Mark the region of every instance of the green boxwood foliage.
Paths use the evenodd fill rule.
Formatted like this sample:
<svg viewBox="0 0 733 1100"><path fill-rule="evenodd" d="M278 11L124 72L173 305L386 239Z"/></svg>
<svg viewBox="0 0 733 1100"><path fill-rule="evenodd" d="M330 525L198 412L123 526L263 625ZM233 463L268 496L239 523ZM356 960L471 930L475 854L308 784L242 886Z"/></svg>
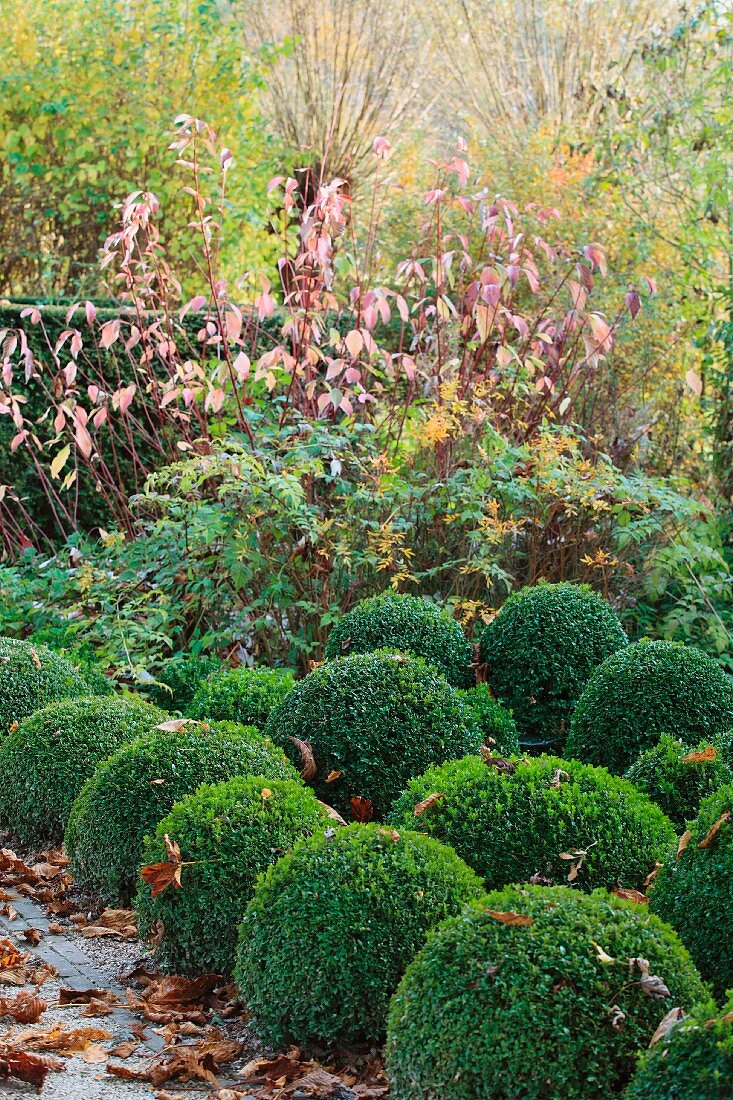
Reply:
<svg viewBox="0 0 733 1100"><path fill-rule="evenodd" d="M697 1007L689 1016L683 1016L652 1048L641 1055L637 1071L624 1095L625 1100L729 1100L733 1094L733 1000L719 1015L713 1003Z"/></svg>
<svg viewBox="0 0 733 1100"><path fill-rule="evenodd" d="M343 616L330 632L325 649L326 659L390 648L422 657L428 662L436 666L454 687L468 688L475 684L475 674L472 668L474 657L473 647L466 637L461 626L446 609L422 598L388 592L362 600Z"/></svg>
<svg viewBox="0 0 733 1100"><path fill-rule="evenodd" d="M198 655L183 653L175 656L168 661L164 670L158 677L159 683L150 686L149 693L154 702L169 711L185 712L202 682L211 674L221 669L223 663L220 658L210 655Z"/></svg>
<svg viewBox="0 0 733 1100"><path fill-rule="evenodd" d="M566 754L593 764L600 764L617 773L622 773L644 749L654 746L662 733L668 733L690 744L724 733L733 726L733 685L716 661L696 649L666 641L642 641L613 654L596 671L588 683L576 707L566 747Z"/></svg>
<svg viewBox="0 0 733 1100"><path fill-rule="evenodd" d="M300 780L279 747L261 737L255 728L222 722L211 724L190 722L179 731L154 731L120 748L97 768L74 802L65 836L65 846L71 861L70 868L76 884L96 894L108 905L127 905L135 894L143 840L171 810L175 803L204 783L215 784L239 775L252 774Z"/></svg>
<svg viewBox="0 0 733 1100"><path fill-rule="evenodd" d="M701 799L733 780L733 771L718 746L705 741L693 747L673 737L663 734L655 747L645 750L625 773L625 778L657 804L675 824L680 826L697 815Z"/></svg>
<svg viewBox="0 0 733 1100"><path fill-rule="evenodd" d="M518 754L520 750L518 731L511 712L494 699L487 684L483 683L461 693L462 697L471 710L474 722L478 729L483 743L492 747L496 753L508 756Z"/></svg>
<svg viewBox="0 0 733 1100"><path fill-rule="evenodd" d="M189 717L212 721L225 720L255 726L262 731L273 708L289 694L294 684L292 673L282 669L240 667L226 668L212 674L199 685L187 710Z"/></svg>
<svg viewBox="0 0 733 1100"><path fill-rule="evenodd" d="M641 889L648 874L675 843L675 828L658 807L626 781L609 775L605 770L548 756L513 761L514 773L504 772L476 757L468 757L432 769L410 783L396 803L390 819L398 828L408 826L425 832L452 847L493 888L538 877L539 882L561 884L569 880L584 890L618 885ZM432 794L443 795L416 817L414 809Z"/></svg>
<svg viewBox="0 0 733 1100"><path fill-rule="evenodd" d="M0 637L0 737L4 736L15 722L19 722L32 713L55 701L90 694L90 688L83 676L69 661L43 645L4 637Z"/></svg>
<svg viewBox="0 0 733 1100"><path fill-rule="evenodd" d="M444 922L409 967L390 1005L386 1061L393 1100L476 1100L477 1096L520 1100L601 1100L619 1094L631 1075L636 1052L647 1045L661 1017L675 1005L686 1009L710 995L676 934L646 909L600 891L587 896L564 887L514 886L490 894L485 901L468 904L460 917Z"/></svg>
<svg viewBox="0 0 733 1100"><path fill-rule="evenodd" d="M698 817L689 826L688 842L674 859L671 855L654 882L650 903L652 909L676 928L704 977L709 980L718 994L722 994L733 985L733 887L733 784L721 788L701 801Z"/></svg>
<svg viewBox="0 0 733 1100"><path fill-rule="evenodd" d="M523 743L563 746L574 707L595 668L611 654L627 645L626 636L614 611L606 601L588 586L567 583L543 584L513 593L480 635L480 658L487 666L488 683L499 700L512 710Z"/></svg>
<svg viewBox="0 0 733 1100"><path fill-rule="evenodd" d="M145 839L142 861L144 866L167 860L163 837L167 835L179 845L182 859L181 890L170 886L153 899L149 885L141 881L136 899L140 934L148 937L159 920L163 926L162 938L157 942L156 959L168 971L189 974L208 972L228 974L233 970L237 939L237 928L253 892L257 876L289 850L296 841L330 825L326 810L300 781L248 775L215 785L204 785L180 801L158 825L155 836ZM291 978L299 983L295 959L291 961Z"/></svg>
<svg viewBox="0 0 733 1100"><path fill-rule="evenodd" d="M235 978L261 1035L271 1044L376 1040L383 1035L388 1002L408 962L422 945L429 930L445 918L459 912L463 903L484 894L479 879L452 850L413 831L397 832L384 827L355 824L324 837L315 837L296 846L290 855L271 868L258 886L241 926Z"/></svg>
<svg viewBox="0 0 733 1100"><path fill-rule="evenodd" d="M480 739L465 703L435 667L420 659L392 652L380 651L336 659L317 669L296 684L291 695L274 709L264 731L272 740L284 746L289 757L299 765L300 753L292 738L307 742L312 748L318 773L311 779L319 797L349 816L353 796L370 800L377 817L386 812L407 781L430 765L478 750Z"/></svg>
<svg viewBox="0 0 733 1100"><path fill-rule="evenodd" d="M125 742L149 731L167 718L165 712L135 697L88 697L53 703L23 720L17 729L0 743L0 818L20 840L29 845L61 842L74 799L99 763Z"/></svg>

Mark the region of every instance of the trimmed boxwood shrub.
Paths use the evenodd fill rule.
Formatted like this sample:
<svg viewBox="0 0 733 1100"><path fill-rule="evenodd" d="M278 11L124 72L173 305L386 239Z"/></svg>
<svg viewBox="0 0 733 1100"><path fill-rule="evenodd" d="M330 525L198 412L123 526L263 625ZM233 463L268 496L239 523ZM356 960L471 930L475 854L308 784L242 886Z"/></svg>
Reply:
<svg viewBox="0 0 733 1100"><path fill-rule="evenodd" d="M554 745L560 747L564 744L574 707L595 668L611 654L627 645L627 638L615 613L608 603L588 586L567 583L553 584L543 583L512 594L480 635L480 655L487 668L488 683L498 699L512 711L523 744Z"/></svg>
<svg viewBox="0 0 733 1100"><path fill-rule="evenodd" d="M332 824L325 809L299 780L247 775L216 785L204 785L180 801L158 825L155 836L145 840L142 861L144 866L166 861L165 834L178 844L185 865L181 870L181 890L170 886L153 899L149 884L141 882L136 899L140 934L145 938L162 925L162 937L156 940L156 959L169 972L192 974L211 972L229 975L234 965L238 926L253 892L257 876L301 839ZM294 981L302 980L294 968L297 960L291 960L291 976Z"/></svg>
<svg viewBox="0 0 733 1100"><path fill-rule="evenodd" d="M496 753L506 755L516 755L520 751L518 731L511 712L494 699L487 684L483 683L462 693L462 697L471 710L474 722L480 734L482 743L492 747Z"/></svg>
<svg viewBox="0 0 733 1100"><path fill-rule="evenodd" d="M420 659L392 652L378 651L336 659L318 668L296 684L291 695L273 710L264 731L273 741L283 745L289 757L300 767L301 757L293 738L306 742L313 751L316 769L312 782L320 798L348 816L352 811L352 798L369 799L376 817L386 812L407 781L433 764L477 750L481 741L465 703L435 667Z"/></svg>
<svg viewBox="0 0 733 1100"><path fill-rule="evenodd" d="M720 1015L712 1002L696 1008L689 1016L683 1017L649 1050L641 1055L637 1071L624 1095L625 1100L729 1100L733 1094L733 1002L732 1000Z"/></svg>
<svg viewBox="0 0 733 1100"><path fill-rule="evenodd" d="M386 1059L392 1100L474 1100L478 1097L500 1097L504 1100L544 1100L555 1096L572 1100L601 1100L619 1093L632 1074L636 1052L646 1047L661 1017L675 1005L686 1009L710 995L676 934L642 906L621 900L601 890L587 896L564 887L514 886L490 894L485 901L470 903L459 917L444 922L409 967L390 1005Z"/></svg>
<svg viewBox="0 0 733 1100"><path fill-rule="evenodd" d="M619 885L639 889L657 861L664 859L675 842L675 829L660 809L630 784L599 769L551 756L513 761L513 773L488 765L480 757L469 757L434 768L411 782L396 803L390 819L395 825L419 829L449 845L485 880L488 888L530 880L561 885L569 880L583 890ZM433 794L442 795L415 817L415 809Z"/></svg>
<svg viewBox="0 0 733 1100"><path fill-rule="evenodd" d="M650 903L652 909L676 928L704 977L711 982L717 994L722 994L733 985L733 816L733 784L723 787L702 801L697 819L691 823L676 858L670 856L654 882Z"/></svg>
<svg viewBox="0 0 733 1100"><path fill-rule="evenodd" d="M97 895L108 905L127 905L135 893L144 837L170 812L175 803L204 783L215 784L239 775L252 774L299 780L297 772L287 761L281 749L260 736L256 729L225 722L212 724L191 722L178 731L154 731L122 747L99 766L74 801L65 836L65 846L71 861L70 868L76 884Z"/></svg>
<svg viewBox="0 0 733 1100"><path fill-rule="evenodd" d="M362 600L339 620L330 632L325 649L326 659L390 648L422 657L428 662L436 666L454 687L469 688L475 684L473 647L466 637L461 626L448 610L422 598L388 592Z"/></svg>
<svg viewBox="0 0 733 1100"><path fill-rule="evenodd" d="M212 674L199 684L187 710L189 717L211 721L226 720L256 726L259 730L263 729L273 708L289 694L294 684L293 673L282 669L240 667L226 668Z"/></svg>
<svg viewBox="0 0 733 1100"><path fill-rule="evenodd" d="M643 750L654 746L662 733L668 733L690 744L723 734L733 726L733 686L717 662L700 651L674 642L642 641L613 654L592 676L575 709L565 753L592 764L599 764L621 774Z"/></svg>
<svg viewBox="0 0 733 1100"><path fill-rule="evenodd" d="M674 823L680 826L697 815L701 799L725 784L733 781L733 773L718 745L704 742L692 747L673 737L663 734L655 747L645 750L627 770L625 776L636 788L644 793L658 805Z"/></svg>
<svg viewBox="0 0 733 1100"><path fill-rule="evenodd" d="M262 1037L271 1045L347 1042L378 1039L383 1035L388 1002L408 962L422 945L429 930L446 917L459 912L463 903L484 893L479 879L452 850L413 831L397 832L384 827L355 824L324 837L315 837L296 846L291 854L272 867L260 883L242 921L235 978Z"/></svg>
<svg viewBox="0 0 733 1100"><path fill-rule="evenodd" d="M4 637L0 637L0 737L4 736L16 722L22 721L25 717L55 701L90 694L90 687L79 670L63 657L41 644Z"/></svg>
<svg viewBox="0 0 733 1100"><path fill-rule="evenodd" d="M87 697L54 703L25 718L16 730L0 743L0 818L20 840L29 845L61 842L73 801L98 764L125 742L149 731L167 718L165 712L135 697Z"/></svg>
<svg viewBox="0 0 733 1100"><path fill-rule="evenodd" d="M159 683L150 687L149 694L155 703L170 711L184 712L191 702L201 683L211 674L221 669L223 663L219 657L208 655L179 654L168 661L165 668L158 678Z"/></svg>

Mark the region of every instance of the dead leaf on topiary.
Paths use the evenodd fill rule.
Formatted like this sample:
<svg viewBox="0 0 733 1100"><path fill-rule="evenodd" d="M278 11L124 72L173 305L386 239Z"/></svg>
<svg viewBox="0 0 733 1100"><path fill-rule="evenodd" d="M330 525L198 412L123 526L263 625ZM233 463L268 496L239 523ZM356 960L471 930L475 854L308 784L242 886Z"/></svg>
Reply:
<svg viewBox="0 0 733 1100"><path fill-rule="evenodd" d="M311 745L307 742L293 736L287 738L296 746L301 758L301 769L300 774L304 782L309 782L317 773L317 767Z"/></svg>
<svg viewBox="0 0 733 1100"><path fill-rule="evenodd" d="M643 883L643 886L647 888L651 886L657 877L663 865L662 863L657 861L653 870L648 874Z"/></svg>
<svg viewBox="0 0 733 1100"><path fill-rule="evenodd" d="M628 959L630 972L633 976L634 968L638 968L642 975L639 980L639 984L646 995L653 999L664 999L671 995L667 985L661 977L649 973L650 967L649 961L641 957L633 957Z"/></svg>
<svg viewBox="0 0 733 1100"><path fill-rule="evenodd" d="M717 750L712 746L707 746L704 750L690 752L682 758L682 763L698 763L716 760L718 755Z"/></svg>
<svg viewBox="0 0 733 1100"><path fill-rule="evenodd" d="M179 718L168 720L156 726L155 728L162 731L173 732L183 732L189 724L193 723L195 724L196 719L186 718Z"/></svg>
<svg viewBox="0 0 733 1100"><path fill-rule="evenodd" d="M533 925L535 920L526 914L521 914L511 911L498 911L487 909L484 911L491 917L501 923L511 927L523 927Z"/></svg>
<svg viewBox="0 0 733 1100"><path fill-rule="evenodd" d="M502 774L514 774L516 771L516 764L510 760L503 758L493 756L489 747L482 746L480 752L482 759L487 766L495 768Z"/></svg>
<svg viewBox="0 0 733 1100"><path fill-rule="evenodd" d="M360 796L352 796L350 800L352 819L357 822L366 823L372 820L373 816L373 803L367 798Z"/></svg>
<svg viewBox="0 0 733 1100"><path fill-rule="evenodd" d="M659 1023L649 1043L649 1048L653 1047L654 1045L668 1034L677 1023L684 1019L684 1011L679 1007L675 1007L668 1012Z"/></svg>
<svg viewBox="0 0 733 1100"><path fill-rule="evenodd" d="M342 776L342 771L336 770L332 770L328 775L325 782L328 784L333 782Z"/></svg>
<svg viewBox="0 0 733 1100"><path fill-rule="evenodd" d="M730 819L731 813L727 811L723 813L720 817L709 830L705 837L700 843L700 849L706 849L712 846L716 841L722 825Z"/></svg>
<svg viewBox="0 0 733 1100"><path fill-rule="evenodd" d="M347 824L343 817L332 807L318 799L319 804L323 807L329 817L344 827Z"/></svg>
<svg viewBox="0 0 733 1100"><path fill-rule="evenodd" d="M428 809L435 805L435 803L444 798L444 793L433 792L414 806L414 816L420 816Z"/></svg>
<svg viewBox="0 0 733 1100"><path fill-rule="evenodd" d="M623 899L631 901L638 904L649 904L649 897L637 890L630 888L616 887L611 892L616 896Z"/></svg>
<svg viewBox="0 0 733 1100"><path fill-rule="evenodd" d="M168 860L142 867L140 873L142 878L151 888L151 897L155 898L171 885L178 889L182 889L181 876L182 864L180 849L177 843L171 841L167 834L163 837Z"/></svg>
<svg viewBox="0 0 733 1100"><path fill-rule="evenodd" d="M610 965L615 963L617 960L608 953L595 941L591 940L590 942L595 949L599 960L606 965Z"/></svg>

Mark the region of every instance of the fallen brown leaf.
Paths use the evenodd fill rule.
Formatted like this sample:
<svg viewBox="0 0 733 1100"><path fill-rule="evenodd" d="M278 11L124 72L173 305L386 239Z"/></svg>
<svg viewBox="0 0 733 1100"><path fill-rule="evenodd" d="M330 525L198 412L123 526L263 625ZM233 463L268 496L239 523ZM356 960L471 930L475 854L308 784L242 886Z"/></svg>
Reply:
<svg viewBox="0 0 733 1100"><path fill-rule="evenodd" d="M135 1039L128 1039L120 1042L110 1049L108 1053L110 1057L115 1057L123 1060L130 1057L140 1047L140 1043Z"/></svg>
<svg viewBox="0 0 733 1100"><path fill-rule="evenodd" d="M102 1064L107 1062L109 1056L107 1050L101 1045L92 1043L85 1048L82 1053L82 1057L83 1061L89 1064Z"/></svg>
<svg viewBox="0 0 733 1100"><path fill-rule="evenodd" d="M444 798L444 793L434 792L415 805L413 812L416 817L420 816L427 810L436 804L440 800Z"/></svg>
<svg viewBox="0 0 733 1100"><path fill-rule="evenodd" d="M93 1000L105 998L110 995L108 991L100 989L92 988L78 990L66 988L59 989L59 1005L84 1004L88 1004Z"/></svg>
<svg viewBox="0 0 733 1100"><path fill-rule="evenodd" d="M65 1063L60 1059L35 1055L17 1049L7 1044L0 1044L0 1079L5 1079L13 1077L31 1084L40 1090L49 1071L59 1071L65 1069Z"/></svg>
<svg viewBox="0 0 733 1100"><path fill-rule="evenodd" d="M92 1027L84 1027L73 1029L65 1029L59 1026L55 1026L45 1030L29 1030L18 1033L13 1038L15 1043L29 1050L46 1051L51 1050L68 1053L83 1051L91 1044L104 1040L112 1040L112 1035L103 1029Z"/></svg>
<svg viewBox="0 0 733 1100"><path fill-rule="evenodd" d="M497 911L486 908L485 912L494 919L503 924L512 927L526 927L534 924L534 920L530 916L510 911Z"/></svg>
<svg viewBox="0 0 733 1100"><path fill-rule="evenodd" d="M0 998L0 1015L10 1015L19 1023L28 1024L35 1023L46 1010L48 1006L46 1002L34 995L23 990L13 998Z"/></svg>
<svg viewBox="0 0 733 1100"><path fill-rule="evenodd" d="M25 929L23 933L23 938L32 946L38 946L43 937L42 932L36 928Z"/></svg>
<svg viewBox="0 0 733 1100"><path fill-rule="evenodd" d="M724 812L709 830L705 837L700 843L700 849L706 849L712 846L717 839L720 830L723 824L729 820L731 816L731 812Z"/></svg>

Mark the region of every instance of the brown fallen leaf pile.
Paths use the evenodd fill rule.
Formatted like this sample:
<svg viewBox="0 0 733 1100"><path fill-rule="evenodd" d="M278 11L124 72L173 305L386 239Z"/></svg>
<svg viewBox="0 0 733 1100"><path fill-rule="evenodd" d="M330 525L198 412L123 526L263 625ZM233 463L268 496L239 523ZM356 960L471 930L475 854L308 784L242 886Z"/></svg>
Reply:
<svg viewBox="0 0 733 1100"><path fill-rule="evenodd" d="M106 908L96 918L90 919L86 914L78 913L71 916L71 921L85 938L110 937L125 940L135 939L138 934L133 910Z"/></svg>
<svg viewBox="0 0 733 1100"><path fill-rule="evenodd" d="M375 1050L359 1056L345 1050L338 1052L333 1062L325 1064L306 1058L300 1048L294 1047L287 1052L270 1059L263 1058L253 1059L237 1073L246 1083L246 1094L254 1095L260 1100L272 1100L276 1097L306 1096L319 1100L379 1100L387 1097L388 1087L380 1057Z"/></svg>

